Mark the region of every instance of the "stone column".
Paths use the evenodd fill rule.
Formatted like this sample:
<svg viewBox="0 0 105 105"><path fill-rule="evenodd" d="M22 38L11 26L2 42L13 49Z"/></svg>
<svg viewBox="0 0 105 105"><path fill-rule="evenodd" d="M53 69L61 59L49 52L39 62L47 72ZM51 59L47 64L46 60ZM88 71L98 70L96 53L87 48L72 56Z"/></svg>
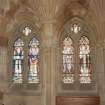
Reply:
<svg viewBox="0 0 105 105"><path fill-rule="evenodd" d="M55 69L56 65L55 67L56 61L56 57L55 53L56 55L55 46L56 44L53 27L53 23L48 21L48 22L43 23L41 38L42 38L42 52L43 56L42 54L43 62L43 77L42 79L43 83L42 87L43 85L42 90L42 105L55 105L55 71L56 67Z"/></svg>
<svg viewBox="0 0 105 105"><path fill-rule="evenodd" d="M96 66L97 70L96 69L97 73L97 77L98 77L96 81L97 81L98 85L98 91L100 98L100 105L105 105L105 63L104 65L105 61L105 52L102 46L103 45L99 45L97 48L96 53L97 58L97 62Z"/></svg>

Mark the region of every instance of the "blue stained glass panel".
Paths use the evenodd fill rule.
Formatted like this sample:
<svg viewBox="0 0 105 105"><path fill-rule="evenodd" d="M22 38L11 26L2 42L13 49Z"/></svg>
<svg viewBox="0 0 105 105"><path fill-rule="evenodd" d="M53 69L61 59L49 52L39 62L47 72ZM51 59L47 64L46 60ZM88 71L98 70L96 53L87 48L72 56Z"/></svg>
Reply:
<svg viewBox="0 0 105 105"><path fill-rule="evenodd" d="M14 48L13 57L13 68L12 72L13 76L13 82L16 83L22 83L23 81L22 75L23 67L23 63L24 53L23 49L24 43L19 37L15 42L13 48L14 46L13 50Z"/></svg>

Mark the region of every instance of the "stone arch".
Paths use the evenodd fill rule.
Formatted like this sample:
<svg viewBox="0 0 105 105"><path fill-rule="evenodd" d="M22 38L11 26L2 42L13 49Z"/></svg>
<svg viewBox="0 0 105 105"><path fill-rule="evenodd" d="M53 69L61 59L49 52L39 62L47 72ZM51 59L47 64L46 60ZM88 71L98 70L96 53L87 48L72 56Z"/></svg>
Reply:
<svg viewBox="0 0 105 105"><path fill-rule="evenodd" d="M41 42L42 42L41 39L41 33L40 28L35 25L34 22L26 19L26 20L21 21L17 21L14 25L14 26L10 32L9 35L10 33L8 44L8 49L9 61L8 70L8 74L9 82L8 82L10 86L10 89L15 88L13 87L15 86L11 87L12 86L12 82L11 77L12 75L10 71L11 71L12 65L12 61L11 59L13 51L13 45L14 41L18 38L21 38L26 44L24 47L24 51L26 52L25 56L26 54L26 58L25 59L27 59L28 53L28 45L30 41L33 37L37 38L40 43L40 56L41 54L41 49L42 51ZM27 86L25 87L33 88L31 89L35 88L36 90L36 91L40 92L41 91L41 87L40 85L42 84L36 85L36 84L31 86L31 87L29 86L31 85L27 83ZM29 27L31 29L31 33L27 36L26 37L23 33L23 30L27 27ZM42 72L40 69L39 73L41 74L39 74L40 76L40 81L42 81L41 78L42 80L41 75L42 75L41 71ZM23 83L22 85L18 87L17 85L16 87L17 89L17 87L20 88L24 87L24 85ZM41 55L40 57L40 67L41 65ZM25 60L25 63L23 64L27 64L27 60ZM28 74L26 73L25 73L26 75ZM28 68L28 64L27 67ZM41 69L41 67L39 68ZM28 69L26 70L28 71ZM27 81L26 79L25 81ZM27 91L26 92L27 94Z"/></svg>
<svg viewBox="0 0 105 105"><path fill-rule="evenodd" d="M78 17L73 17L65 23L62 27L62 28L59 33L58 39L59 41L58 40L59 48L59 53L58 51L59 55L59 64L58 62L59 68L59 72L58 70L59 77L60 75L59 73L62 71L60 71L62 68L62 59L61 55L62 57L61 50L61 45L60 45L63 39L68 36L74 41L74 48L77 48L75 49L76 53L75 51L76 55L76 59L75 57L76 61L76 69L78 65L78 58L79 60L78 55L78 44L79 40L82 36L86 36L89 40L90 41L90 45L92 48L92 54L95 54L95 47L94 49L96 42L96 38L95 33L93 29L89 23L83 19ZM81 27L81 30L77 33L79 34L73 34L75 33L71 32L71 28L70 30L72 24L73 24L76 23ZM94 88L95 91L97 89L93 86L97 86L93 84L95 84L95 76L96 70L95 73L93 75L93 81L91 85L87 85L87 86L90 90ZM69 88L70 88L72 89L76 86L72 85L74 86L68 86L67 90ZM59 86L63 87L62 86L62 83L59 82L60 85L57 86L60 88ZM66 89L66 87L67 86L63 85L64 89L65 91ZM81 88L82 85L77 83ZM92 58L94 59L93 62L94 64L95 58ZM83 85L83 89L87 89L84 87ZM61 79L61 77L59 78L58 76L58 79ZM80 90L82 89L80 88L79 88ZM68 92L70 92L69 90ZM61 90L62 92L62 89Z"/></svg>
<svg viewBox="0 0 105 105"><path fill-rule="evenodd" d="M87 21L82 18L78 17L73 17L71 18L65 22L60 31L59 30L58 39L59 41L62 40L63 36L64 38L66 33L70 34L68 33L70 30L70 25L73 23L78 23L84 27L86 27L86 32L88 32L86 36L89 37L90 41L94 43L95 45L96 43L96 33L93 28ZM80 35L76 37L78 37L78 38L82 36ZM71 33L70 35L72 36ZM83 31L84 31L84 30L83 29ZM68 31L68 32L67 33L67 31ZM90 37L91 37L91 38L90 39Z"/></svg>

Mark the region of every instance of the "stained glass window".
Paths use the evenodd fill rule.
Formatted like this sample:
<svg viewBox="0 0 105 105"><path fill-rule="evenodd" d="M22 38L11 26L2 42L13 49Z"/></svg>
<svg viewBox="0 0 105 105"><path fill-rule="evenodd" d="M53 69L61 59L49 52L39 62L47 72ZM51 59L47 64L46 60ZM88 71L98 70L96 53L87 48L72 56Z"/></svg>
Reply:
<svg viewBox="0 0 105 105"><path fill-rule="evenodd" d="M22 75L23 69L23 63L24 53L23 48L24 44L22 40L19 38L15 41L13 48L14 46L13 60L13 68L12 72L13 76L13 82L16 83L22 83L23 79Z"/></svg>
<svg viewBox="0 0 105 105"><path fill-rule="evenodd" d="M80 83L91 83L91 73L92 69L90 55L90 51L89 40L86 36L82 36L79 41L79 58L80 68L79 73L80 71L79 75L80 79Z"/></svg>
<svg viewBox="0 0 105 105"><path fill-rule="evenodd" d="M75 33L76 35L81 29L81 27L77 24L73 24L71 27L71 31Z"/></svg>
<svg viewBox="0 0 105 105"><path fill-rule="evenodd" d="M39 41L35 38L34 38L30 41L29 46L29 69L28 82L31 83L39 83Z"/></svg>
<svg viewBox="0 0 105 105"><path fill-rule="evenodd" d="M23 33L26 37L27 36L31 33L32 29L31 31L30 27L25 27L23 31Z"/></svg>
<svg viewBox="0 0 105 105"><path fill-rule="evenodd" d="M62 50L63 57L63 81L62 79L63 83L73 83L74 81L74 51L73 42L71 38L70 37L66 37L63 41L63 52Z"/></svg>

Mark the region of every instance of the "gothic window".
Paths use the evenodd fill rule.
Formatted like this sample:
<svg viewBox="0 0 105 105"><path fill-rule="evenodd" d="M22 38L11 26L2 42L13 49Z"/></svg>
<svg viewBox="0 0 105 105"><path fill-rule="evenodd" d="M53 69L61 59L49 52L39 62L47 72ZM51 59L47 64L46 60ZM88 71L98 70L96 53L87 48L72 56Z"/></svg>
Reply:
<svg viewBox="0 0 105 105"><path fill-rule="evenodd" d="M13 71L12 69L13 81L15 83L22 83L23 79L23 74L22 76L23 68L23 64L24 54L23 45L24 47L24 43L19 37L14 43L13 48L14 52L13 50Z"/></svg>
<svg viewBox="0 0 105 105"><path fill-rule="evenodd" d="M28 62L29 66L28 82L31 83L38 83L39 81L39 72L38 74L39 70L39 42L35 37L30 41L29 46L29 53L28 60L29 64Z"/></svg>
<svg viewBox="0 0 105 105"><path fill-rule="evenodd" d="M91 81L91 73L92 69L91 65L90 52L90 45L89 40L86 36L82 36L79 41L79 79L80 83L91 83L92 79Z"/></svg>
<svg viewBox="0 0 105 105"><path fill-rule="evenodd" d="M76 47L77 49L77 46L79 50L78 51L75 55L75 56L79 56L76 58L78 58L75 62L74 59L74 49L73 44L74 44L71 38L70 37L66 37L63 41L62 53L63 57L62 55L63 59L63 69L62 74L63 80L62 78L63 83L74 83L75 79L74 76L77 77L79 77L79 81L82 85L83 83L87 84L92 82L92 68L91 59L90 52L91 54L90 45L89 39L85 36L82 36L79 41L79 42ZM78 72L77 69L74 71L74 67L75 68L78 66L73 64L77 64L79 63L79 75L75 75L75 71L76 72ZM79 44L79 48L78 46Z"/></svg>
<svg viewBox="0 0 105 105"><path fill-rule="evenodd" d="M70 37L66 37L63 41L63 48L62 52L63 58L63 70L62 73L63 71L62 77L63 75L63 80L62 78L63 83L73 83L74 81L74 51L73 42L71 38Z"/></svg>
<svg viewBox="0 0 105 105"><path fill-rule="evenodd" d="M91 29L82 21L77 18L75 18L71 20L64 26L60 39L62 41L60 42L62 47L61 46L61 50L59 50L61 54L62 60L62 64L60 66L62 65L61 74L61 78L60 78L62 89L81 89L79 90L86 89L93 89L95 85L92 85L95 83L94 66L95 66L94 63L95 56L94 53L94 48L92 47L94 44L94 39L93 42L92 40L90 44L89 35L93 34ZM92 37L93 39L93 36Z"/></svg>
<svg viewBox="0 0 105 105"><path fill-rule="evenodd" d="M40 72L39 67L39 63L40 59L39 61L40 56L39 52L40 52L39 50L40 44L39 40L38 40L36 35L35 37L32 31L32 27L26 26L27 27L22 27L24 28L20 31L22 32L21 34L16 36L16 38L11 38L10 40L12 41L9 43L14 44L10 47L12 50L12 51L10 55L12 55L11 63L12 63L10 68L11 72L11 78L12 76L11 80L12 78L11 82L15 85L13 86L24 86L24 84L30 87L30 85L32 89L34 85L35 86L40 82L39 73ZM11 69L11 68L12 68L12 71Z"/></svg>

